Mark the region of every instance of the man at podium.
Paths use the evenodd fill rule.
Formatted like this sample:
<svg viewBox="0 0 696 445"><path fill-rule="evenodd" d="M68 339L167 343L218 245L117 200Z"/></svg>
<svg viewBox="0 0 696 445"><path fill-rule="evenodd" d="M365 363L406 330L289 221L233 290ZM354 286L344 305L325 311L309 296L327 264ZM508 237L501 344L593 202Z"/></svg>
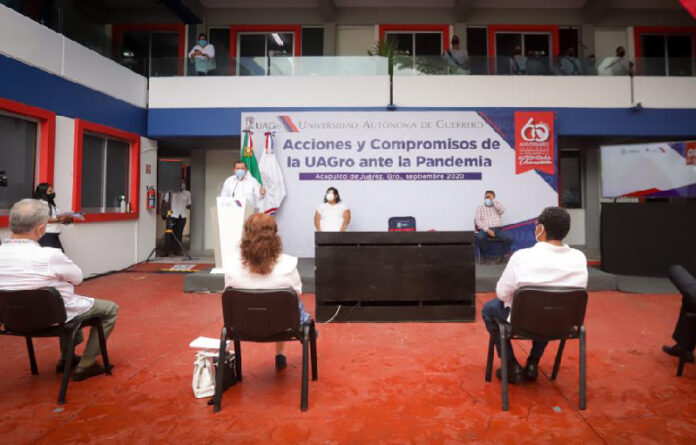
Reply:
<svg viewBox="0 0 696 445"><path fill-rule="evenodd" d="M227 178L223 185L220 197L225 198L234 198L242 201L247 200L252 207L259 208L259 202L266 196L266 190L253 176L248 173L246 164L241 161L236 161L234 167L235 175Z"/></svg>

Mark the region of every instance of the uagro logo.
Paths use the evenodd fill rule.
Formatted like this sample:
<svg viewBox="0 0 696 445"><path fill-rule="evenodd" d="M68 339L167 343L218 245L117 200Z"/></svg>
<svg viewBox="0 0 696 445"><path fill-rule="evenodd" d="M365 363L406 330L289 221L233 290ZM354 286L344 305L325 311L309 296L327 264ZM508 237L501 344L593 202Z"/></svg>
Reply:
<svg viewBox="0 0 696 445"><path fill-rule="evenodd" d="M532 116L527 122L521 129L521 136L524 141L531 142L544 142L548 140L550 136L550 130L549 126L545 123L540 121L535 123L535 120Z"/></svg>

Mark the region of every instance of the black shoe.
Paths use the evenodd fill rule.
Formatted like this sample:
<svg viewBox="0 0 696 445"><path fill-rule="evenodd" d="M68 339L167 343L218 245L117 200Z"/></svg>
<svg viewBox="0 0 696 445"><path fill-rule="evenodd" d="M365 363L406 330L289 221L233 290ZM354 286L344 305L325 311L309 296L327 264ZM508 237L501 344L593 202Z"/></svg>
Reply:
<svg viewBox="0 0 696 445"><path fill-rule="evenodd" d="M56 373L58 374L62 374L65 366L65 360L62 358L57 362L56 367ZM72 369L75 369L79 363L81 358L79 355L73 355Z"/></svg>
<svg viewBox="0 0 696 445"><path fill-rule="evenodd" d="M283 354L279 354L275 356L275 366L277 371L281 371L287 367L287 362L286 358Z"/></svg>
<svg viewBox="0 0 696 445"><path fill-rule="evenodd" d="M675 344L674 346L663 346L662 349L667 354L677 357L681 357L682 349L679 345ZM694 356L693 352L686 351L686 362L694 363Z"/></svg>
<svg viewBox="0 0 696 445"><path fill-rule="evenodd" d="M518 384L523 383L525 379L524 375L524 371L519 364L515 363L514 365L509 367L508 372L508 382L514 384ZM498 368L496 371L496 375L499 380L502 380L502 369Z"/></svg>
<svg viewBox="0 0 696 445"><path fill-rule="evenodd" d="M524 369L524 376L526 380L532 381L536 381L538 376L538 363L536 362L528 361Z"/></svg>
<svg viewBox="0 0 696 445"><path fill-rule="evenodd" d="M75 368L72 373L72 379L75 381L82 381L95 376L105 373L105 367L96 361L95 363L87 367L81 368ZM110 370L113 369L113 365L110 365Z"/></svg>

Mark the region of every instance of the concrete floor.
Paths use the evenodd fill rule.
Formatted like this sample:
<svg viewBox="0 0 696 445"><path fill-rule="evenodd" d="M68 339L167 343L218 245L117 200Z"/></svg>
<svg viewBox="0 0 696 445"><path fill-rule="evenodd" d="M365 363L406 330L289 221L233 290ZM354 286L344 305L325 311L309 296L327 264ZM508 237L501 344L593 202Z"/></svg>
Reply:
<svg viewBox="0 0 696 445"><path fill-rule="evenodd" d="M40 375L31 376L23 338L1 338L0 387L0 439L3 444L38 443L218 443L222 442L257 443L478 443L693 443L696 439L696 366L687 364L683 378L675 377L677 361L659 350L668 342L680 306L679 294L625 294L617 292L591 292L586 321L588 336L588 370L587 411L578 411L577 342L569 343L557 382L548 379L556 345L552 345L542 360L539 382L511 388L511 412L500 412L500 382L484 383L487 336L482 323L321 324L318 344L319 380L309 384L309 412L300 412L300 345L290 343L287 348L289 368L279 373L273 369L273 344L244 344L245 381L224 393L222 412L214 415L204 399L195 399L190 388L194 354L187 344L200 335L218 337L221 326L220 295L182 293L182 275L146 273L146 268L139 272L121 273L91 280L78 287L81 294L117 301L121 308L119 321L109 341L110 358L116 366L113 374L70 384L66 406L55 405L60 381L53 368L58 357L56 339L35 339ZM522 359L530 344L516 341L515 349ZM315 304L312 293L301 296L311 313ZM478 294L477 309L493 295Z"/></svg>

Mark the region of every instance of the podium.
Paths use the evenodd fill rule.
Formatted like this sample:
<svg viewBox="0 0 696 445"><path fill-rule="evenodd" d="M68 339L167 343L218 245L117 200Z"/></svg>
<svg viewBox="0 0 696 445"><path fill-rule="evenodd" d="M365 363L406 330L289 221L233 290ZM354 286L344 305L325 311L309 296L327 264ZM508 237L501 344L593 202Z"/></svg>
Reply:
<svg viewBox="0 0 696 445"><path fill-rule="evenodd" d="M216 207L211 207L211 220L213 224L213 240L215 256L215 268L211 270L211 274L224 274L226 258L237 254L242 236L244 223L249 216L255 212L255 208L246 200L242 201L235 198L228 198L218 197Z"/></svg>
<svg viewBox="0 0 696 445"><path fill-rule="evenodd" d="M316 260L316 320L323 322L331 319L336 322L469 321L475 320L475 283L474 232L315 232Z"/></svg>

